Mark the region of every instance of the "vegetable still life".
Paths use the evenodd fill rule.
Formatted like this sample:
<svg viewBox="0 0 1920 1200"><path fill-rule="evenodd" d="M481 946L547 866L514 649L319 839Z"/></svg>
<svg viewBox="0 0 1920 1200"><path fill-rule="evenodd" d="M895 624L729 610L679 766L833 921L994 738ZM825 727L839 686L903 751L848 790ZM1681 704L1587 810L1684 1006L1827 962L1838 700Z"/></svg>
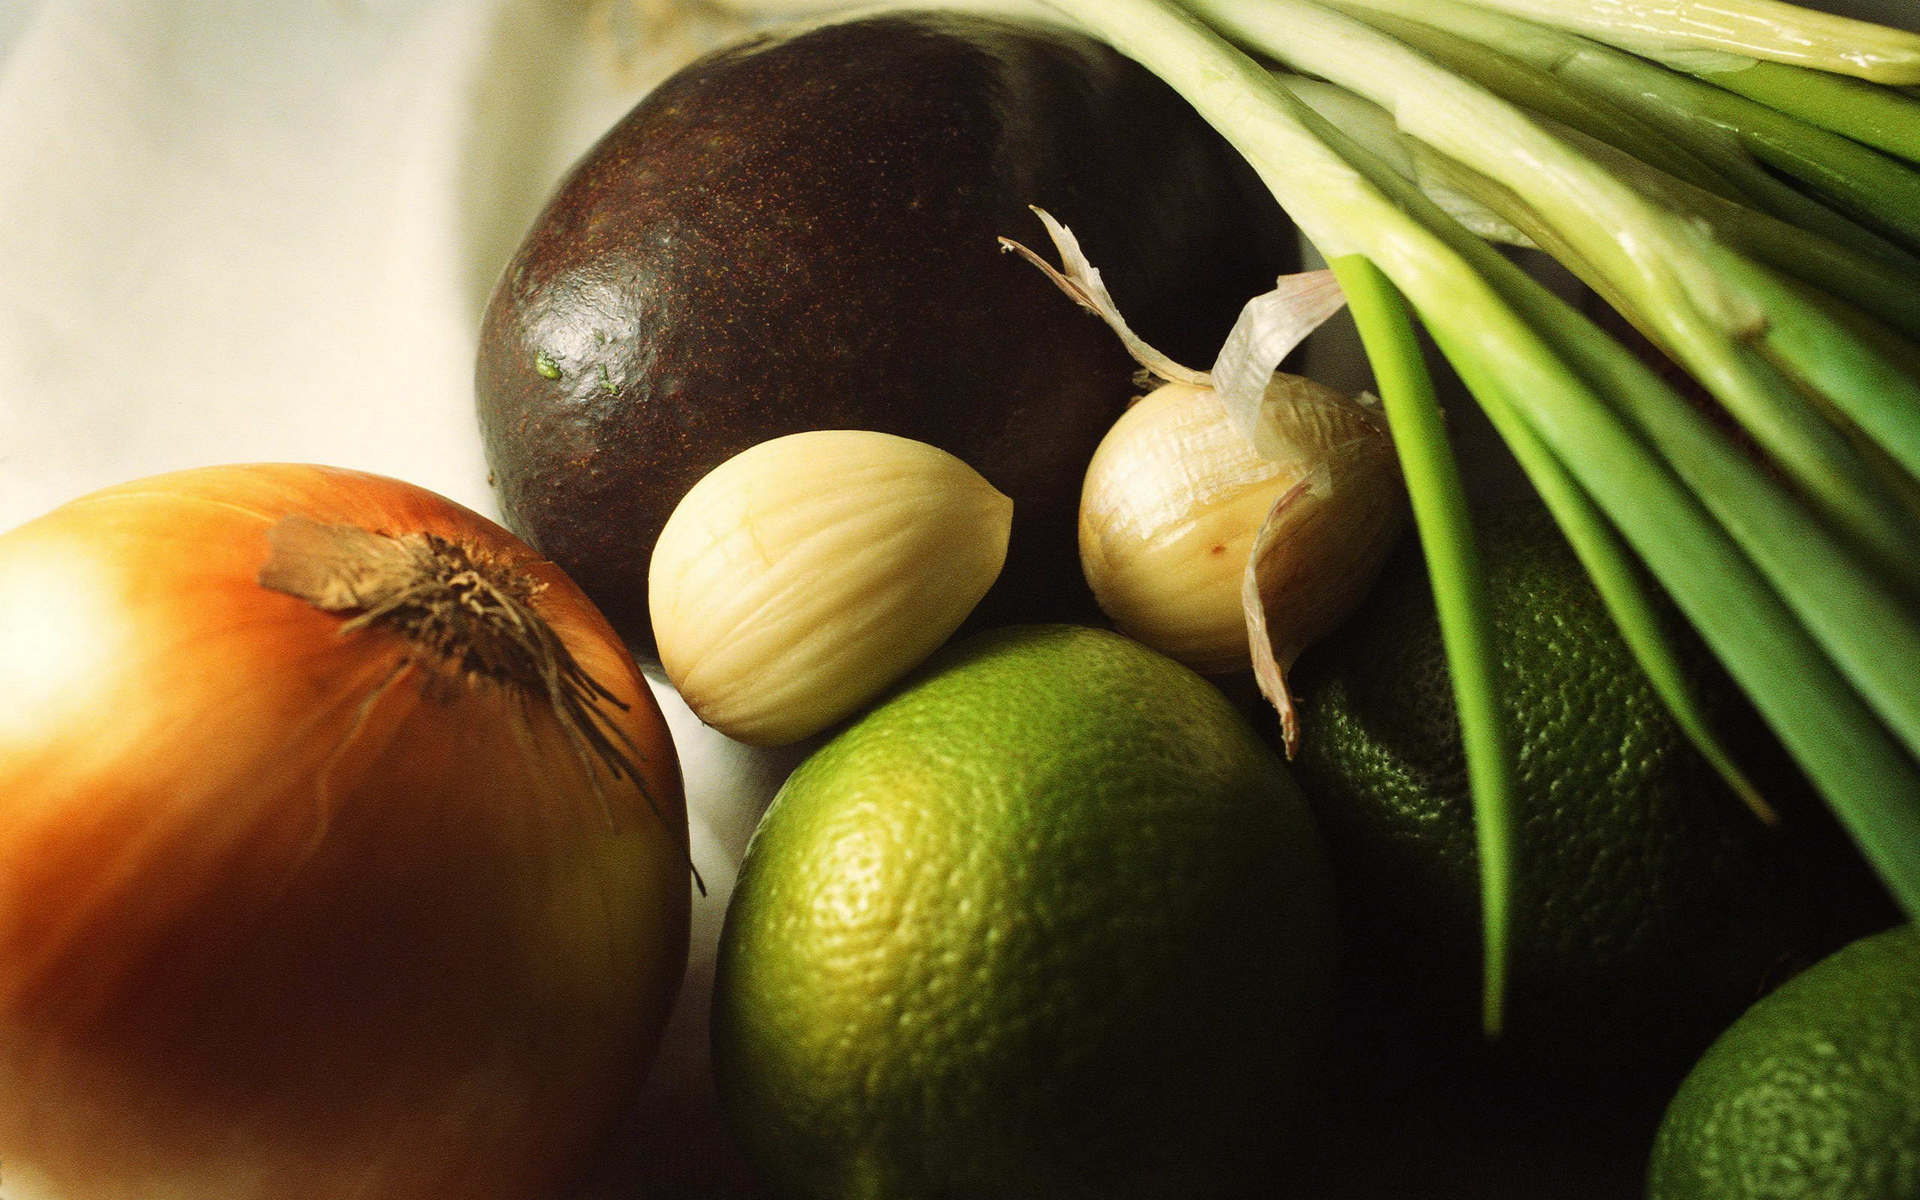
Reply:
<svg viewBox="0 0 1920 1200"><path fill-rule="evenodd" d="M409 0L373 7L24 0L0 11L0 1200L658 1200L1385 1197L1916 1200L1920 1186L1920 19L1900 0L917 0Z"/></svg>

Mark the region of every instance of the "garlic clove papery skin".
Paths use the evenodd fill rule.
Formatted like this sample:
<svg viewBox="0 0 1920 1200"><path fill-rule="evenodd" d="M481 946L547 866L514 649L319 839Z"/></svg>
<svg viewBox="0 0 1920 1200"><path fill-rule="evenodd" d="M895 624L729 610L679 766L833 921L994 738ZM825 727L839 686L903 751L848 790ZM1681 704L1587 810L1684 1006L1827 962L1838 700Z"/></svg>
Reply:
<svg viewBox="0 0 1920 1200"><path fill-rule="evenodd" d="M1012 501L960 459L926 443L869 430L824 430L790 435L758 444L722 464L691 488L664 526L649 567L649 602L661 667L693 712L713 728L743 743L771 746L796 742L850 715L947 641L991 587L1004 563L1012 522Z"/></svg>
<svg viewBox="0 0 1920 1200"><path fill-rule="evenodd" d="M1265 457L1234 427L1219 396L1206 386L1166 383L1138 401L1117 421L1090 461L1082 496L1078 537L1083 569L1098 602L1119 630L1206 674L1247 670L1251 663L1241 581L1262 525L1278 498L1304 482L1315 502L1298 510L1315 513L1315 536L1297 547L1303 563L1311 563L1315 540L1346 535L1383 545L1393 532L1374 519L1356 520L1347 531L1325 515L1349 505L1362 514L1399 503L1400 481L1384 417L1375 407L1299 377L1276 375L1263 403L1262 417L1276 435L1277 456ZM1346 572L1302 570L1284 573L1292 592L1283 607L1318 628L1351 607L1366 581ZM1294 642L1289 630L1274 629L1277 645Z"/></svg>

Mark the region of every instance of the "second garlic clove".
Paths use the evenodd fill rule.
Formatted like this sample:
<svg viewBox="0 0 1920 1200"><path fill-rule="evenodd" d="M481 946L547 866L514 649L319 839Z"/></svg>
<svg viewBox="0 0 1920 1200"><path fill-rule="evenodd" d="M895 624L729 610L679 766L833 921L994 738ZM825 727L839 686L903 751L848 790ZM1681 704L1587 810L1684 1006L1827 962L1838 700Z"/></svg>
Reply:
<svg viewBox="0 0 1920 1200"><path fill-rule="evenodd" d="M959 458L926 443L867 430L822 430L789 435L758 444L723 463L689 490L663 528L650 563L649 601L662 668L693 712L722 733L752 745L780 745L800 740L854 713L947 640L989 590L1005 562L1013 503Z"/></svg>
<svg viewBox="0 0 1920 1200"><path fill-rule="evenodd" d="M1401 485L1384 419L1376 408L1297 376L1274 375L1260 414L1273 434L1274 457L1264 455L1237 429L1218 395L1208 387L1166 383L1138 401L1115 423L1088 466L1078 527L1083 570L1100 606L1121 631L1205 673L1248 670L1251 658L1241 584L1263 523L1279 497L1305 483L1315 500L1299 510L1371 513L1384 502L1397 512ZM1366 580L1330 570L1289 579L1287 603L1315 634L1352 604ZM1370 518L1354 521L1344 533L1374 549L1384 548L1396 527ZM1306 563L1326 554L1325 537L1317 535ZM1291 628L1275 630L1277 642L1296 650Z"/></svg>

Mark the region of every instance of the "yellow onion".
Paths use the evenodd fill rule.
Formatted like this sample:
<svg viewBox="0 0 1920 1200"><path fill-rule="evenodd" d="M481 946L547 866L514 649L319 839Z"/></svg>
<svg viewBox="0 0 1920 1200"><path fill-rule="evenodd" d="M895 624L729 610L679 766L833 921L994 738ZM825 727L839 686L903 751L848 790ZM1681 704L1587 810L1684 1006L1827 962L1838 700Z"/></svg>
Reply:
<svg viewBox="0 0 1920 1200"><path fill-rule="evenodd" d="M644 1073L685 966L689 900L687 842L677 758L650 692L610 627L568 579L501 528L446 499L398 481L323 467L261 464L167 474L91 494L0 536L0 1165L0 1192L9 1200L539 1200L559 1195Z"/></svg>

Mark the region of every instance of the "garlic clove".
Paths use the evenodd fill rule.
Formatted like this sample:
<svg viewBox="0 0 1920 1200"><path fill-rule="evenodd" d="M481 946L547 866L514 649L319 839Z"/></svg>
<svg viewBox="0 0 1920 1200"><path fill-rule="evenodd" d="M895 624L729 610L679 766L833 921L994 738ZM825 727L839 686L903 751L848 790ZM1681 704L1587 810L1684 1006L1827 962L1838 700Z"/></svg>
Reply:
<svg viewBox="0 0 1920 1200"><path fill-rule="evenodd" d="M693 712L723 734L749 744L782 746L843 720L930 654L956 630L999 576L1011 531L1012 502L959 458L926 443L862 429L797 433L761 443L724 462L690 489L662 529L649 566L649 601L661 667Z"/></svg>
<svg viewBox="0 0 1920 1200"><path fill-rule="evenodd" d="M1133 334L1072 232L1035 208L1062 259L1059 270L1010 238L1000 242L1039 268L1063 292L1107 323L1148 376L1167 381L1123 413L1097 449L1084 479L1078 531L1083 572L1102 609L1122 632L1207 674L1253 669L1260 688L1278 711L1289 758L1300 733L1284 674L1304 647L1331 630L1363 596L1396 537L1405 513L1405 494L1384 413L1371 397L1355 398L1277 367L1301 342L1345 304L1332 271L1295 273L1247 303L1207 373L1175 363Z"/></svg>
<svg viewBox="0 0 1920 1200"><path fill-rule="evenodd" d="M1374 519L1377 510L1399 511L1400 482L1383 416L1372 406L1296 376L1275 374L1260 413L1275 456L1263 455L1241 435L1220 396L1209 388L1167 383L1140 400L1117 421L1091 460L1083 489L1079 531L1083 571L1102 609L1121 631L1205 673L1245 671L1252 663L1242 581L1277 500L1302 483L1311 483L1311 497L1264 537L1271 544L1262 577L1273 579L1276 642L1287 649L1285 662L1347 610L1358 591L1341 562L1348 553L1371 554L1395 532ZM1290 545L1300 556L1290 568L1273 555Z"/></svg>
<svg viewBox="0 0 1920 1200"><path fill-rule="evenodd" d="M1100 607L1120 631L1201 671L1218 672L1246 666L1247 641L1239 600L1240 578L1262 519L1278 493L1289 485L1288 464L1263 458L1231 427L1215 392L1205 387L1169 382L1136 402L1116 421L1093 455L1084 481L1078 526L1082 569Z"/></svg>

